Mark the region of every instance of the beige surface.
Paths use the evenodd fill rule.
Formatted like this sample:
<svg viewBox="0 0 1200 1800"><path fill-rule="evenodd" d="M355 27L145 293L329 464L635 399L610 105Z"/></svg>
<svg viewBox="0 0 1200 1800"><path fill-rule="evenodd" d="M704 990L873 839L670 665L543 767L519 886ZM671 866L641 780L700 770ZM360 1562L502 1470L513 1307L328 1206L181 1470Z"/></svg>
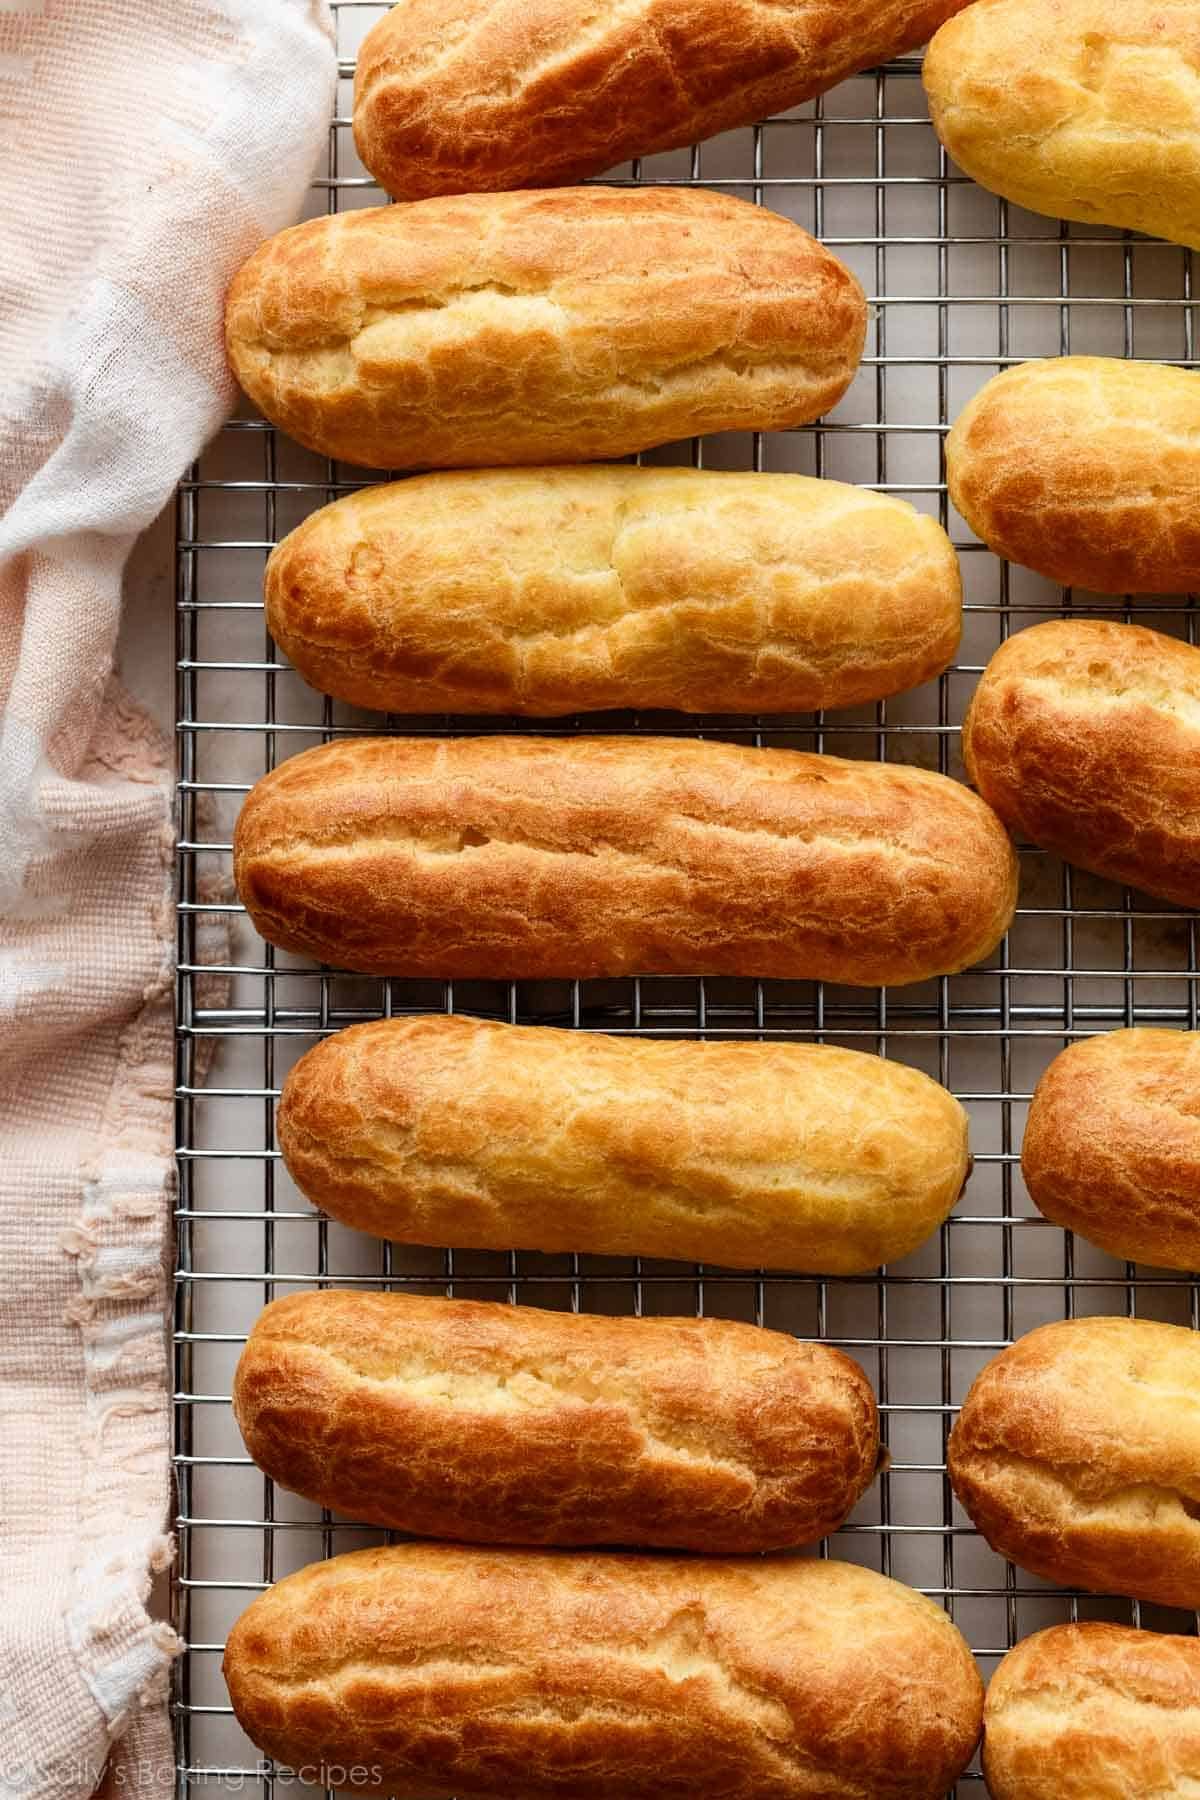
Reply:
<svg viewBox="0 0 1200 1800"><path fill-rule="evenodd" d="M135 544L124 574L121 618L116 655L118 677L169 742L174 732L174 544L175 506L171 502Z"/></svg>
<svg viewBox="0 0 1200 1800"><path fill-rule="evenodd" d="M1114 1032L1077 1043L1055 1058L1036 1089L1022 1146L1022 1170L1030 1194L1046 1217L1122 1258L1180 1270L1200 1269L1200 1033L1141 1029Z"/></svg>
<svg viewBox="0 0 1200 1800"><path fill-rule="evenodd" d="M1200 373L1151 363L1076 355L1020 364L990 379L958 416L945 444L950 499L972 528L995 552L1064 584L1112 594L1187 591L1200 587Z"/></svg>
<svg viewBox="0 0 1200 1800"><path fill-rule="evenodd" d="M1026 1639L1004 1659L988 1687L985 1721L984 1765L992 1800L1182 1800L1200 1790L1200 1645L1195 1638L1168 1636L1096 1622L1050 1628Z"/></svg>
<svg viewBox="0 0 1200 1800"><path fill-rule="evenodd" d="M1200 21L1193 0L980 0L938 31L925 59L924 76L934 125L952 157L973 179L1020 206L1056 217L1120 226L1200 247Z"/></svg>
<svg viewBox="0 0 1200 1800"><path fill-rule="evenodd" d="M962 1192L969 1168L965 1111L944 1089L917 1071L833 1046L661 1043L435 1016L368 1023L320 1043L291 1070L278 1111L277 1130L285 1163L303 1191L341 1221L393 1240L492 1249L519 1247L855 1273L904 1256L937 1229Z"/></svg>
<svg viewBox="0 0 1200 1800"><path fill-rule="evenodd" d="M573 977L680 972L905 984L976 963L992 952L1012 917L1018 880L1015 853L996 816L964 786L925 771L676 738L497 738L371 738L333 742L292 759L259 782L241 810L235 835L234 870L240 897L266 940L359 971L445 978Z"/></svg>
<svg viewBox="0 0 1200 1800"><path fill-rule="evenodd" d="M963 724L963 754L968 776L1014 834L1068 857L1076 865L1187 907L1200 905L1200 649L1140 626L1105 619L1043 622L1011 637L987 664Z"/></svg>
<svg viewBox="0 0 1200 1800"><path fill-rule="evenodd" d="M572 0L405 0L381 19L362 44L355 87L354 129L360 156L384 187L409 201L436 194L553 185L601 173L629 157L674 148L791 107L831 87L847 75L924 43L966 0L820 0L781 5L775 0L636 0L585 12Z"/></svg>
<svg viewBox="0 0 1200 1800"><path fill-rule="evenodd" d="M468 1796L571 1796L571 1800L716 1800L925 1800L944 1793L970 1756L979 1728L983 1690L966 1645L940 1609L910 1590L852 1565L790 1558L751 1560L646 1558L411 1545L345 1556L290 1577L256 1603L231 1632L224 1665L235 1710L252 1739L283 1760L373 1764L407 1793Z"/></svg>
<svg viewBox="0 0 1200 1800"><path fill-rule="evenodd" d="M874 1478L879 1447L875 1396L862 1369L838 1350L725 1320L604 1318L416 1295L329 1290L289 1296L266 1308L238 1364L233 1391L234 1413L251 1455L280 1485L347 1516L426 1537L483 1543L640 1546L733 1553L786 1549L813 1542L838 1529Z"/></svg>
<svg viewBox="0 0 1200 1800"><path fill-rule="evenodd" d="M312 686L361 706L408 714L455 711L550 716L610 708L785 712L860 704L920 685L951 663L961 635L961 579L953 548L936 523L893 497L799 476L594 465L580 469L474 471L430 475L353 494L311 516L271 555L266 580L267 623L281 649Z"/></svg>
<svg viewBox="0 0 1200 1800"><path fill-rule="evenodd" d="M1200 1608L1200 1333L1155 1321L1109 1317L1054 1322L1029 1333L989 1363L970 1388L949 1441L948 1465L956 1496L988 1542L1020 1566L1059 1584L1122 1594L1180 1609Z"/></svg>
<svg viewBox="0 0 1200 1800"><path fill-rule="evenodd" d="M378 468L467 467L604 460L701 432L777 429L816 418L839 400L853 378L865 343L866 311L861 285L831 251L780 215L708 190L606 188L462 196L311 220L263 246L235 278L228 300L227 339L235 374L257 406L301 444L348 462Z"/></svg>

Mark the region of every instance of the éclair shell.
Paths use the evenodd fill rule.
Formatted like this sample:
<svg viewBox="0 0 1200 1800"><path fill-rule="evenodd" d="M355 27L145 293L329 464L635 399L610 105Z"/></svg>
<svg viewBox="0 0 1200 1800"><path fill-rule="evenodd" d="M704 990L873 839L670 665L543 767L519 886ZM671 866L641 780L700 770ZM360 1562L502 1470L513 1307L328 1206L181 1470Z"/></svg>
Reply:
<svg viewBox="0 0 1200 1800"><path fill-rule="evenodd" d="M278 1143L290 1173L308 1197L345 1224L392 1240L473 1248L657 1256L743 1267L772 1266L858 1273L907 1255L942 1224L962 1192L970 1167L965 1110L939 1082L902 1064L836 1046L647 1040L431 1015L363 1023L318 1043L288 1073L277 1114Z"/></svg>
<svg viewBox="0 0 1200 1800"><path fill-rule="evenodd" d="M667 737L498 737L340 740L293 757L254 786L235 830L234 877L252 921L268 941L359 972L443 978L574 978L658 973L715 974L899 984L961 969L991 953L1013 916L1017 882L1016 855L996 815L963 785L919 768Z"/></svg>
<svg viewBox="0 0 1200 1800"><path fill-rule="evenodd" d="M1085 1317L1037 1327L987 1364L971 1386L949 1440L948 1469L956 1496L991 1547L1021 1567L1052 1581L1188 1610L1200 1608L1200 1332L1143 1318Z"/></svg>
<svg viewBox="0 0 1200 1800"><path fill-rule="evenodd" d="M1022 1148L1022 1171L1031 1197L1045 1216L1122 1259L1182 1270L1200 1269L1200 1032L1141 1028L1111 1032L1078 1042L1056 1057L1039 1081L1031 1105Z"/></svg>
<svg viewBox="0 0 1200 1800"><path fill-rule="evenodd" d="M1139 1800L1142 1796L1180 1797L1200 1790L1200 1641L1093 1621L1052 1627L1023 1640L1000 1662L986 1694L983 1765L991 1800Z"/></svg>
<svg viewBox="0 0 1200 1800"><path fill-rule="evenodd" d="M1200 18L1193 0L978 0L939 29L925 57L923 73L935 130L956 163L977 182L1020 206L1053 217L1128 228L1200 248Z"/></svg>
<svg viewBox="0 0 1200 1800"><path fill-rule="evenodd" d="M814 419L841 398L859 364L866 330L866 303L859 282L832 253L792 221L746 202L705 190L591 188L464 196L327 216L290 228L262 245L234 278L226 308L226 342L234 374L267 418L322 455L376 468L465 467L586 461L614 457L702 432L776 429Z"/></svg>
<svg viewBox="0 0 1200 1800"><path fill-rule="evenodd" d="M945 1794L970 1759L980 1728L983 1689L968 1647L941 1607L895 1581L852 1564L799 1558L698 1559L410 1544L342 1555L286 1577L254 1602L230 1633L223 1668L236 1717L255 1745L286 1765L365 1770L357 1779L433 1800L456 1796L564 1800L865 1800L926 1800Z"/></svg>
<svg viewBox="0 0 1200 1800"><path fill-rule="evenodd" d="M987 382L961 412L946 441L947 478L951 500L971 528L993 551L1059 582L1104 593L1187 592L1200 586L1200 374L1159 364L1086 356L1072 356L1016 365Z"/></svg>
<svg viewBox="0 0 1200 1800"><path fill-rule="evenodd" d="M787 1549L835 1532L874 1477L879 1453L878 1413L862 1368L834 1347L726 1319L604 1317L409 1294L329 1290L291 1294L268 1305L250 1335L233 1380L234 1413L254 1462L281 1485L344 1515L421 1536L482 1543L645 1546L731 1554Z"/></svg>
<svg viewBox="0 0 1200 1800"><path fill-rule="evenodd" d="M1200 906L1200 648L1143 627L1109 620L1072 619L1042 623L1014 634L990 659L971 702L963 726L963 751L968 777L1013 833L1062 856L1082 868L1184 906Z"/></svg>
<svg viewBox="0 0 1200 1800"><path fill-rule="evenodd" d="M355 704L400 714L459 712L551 716L609 708L795 712L862 704L918 686L952 662L961 631L961 583L954 549L936 521L893 496L800 475L594 466L570 468L440 472L352 494L312 514L277 546L267 565L265 594L268 628L291 662L316 689Z"/></svg>
<svg viewBox="0 0 1200 1800"><path fill-rule="evenodd" d="M784 5L765 0L634 0L589 10L570 0L406 0L375 24L358 51L353 132L361 160L386 189L405 200L466 191L545 186L592 177L633 156L681 146L787 109L834 86L848 75L923 44L967 0L816 0Z"/></svg>

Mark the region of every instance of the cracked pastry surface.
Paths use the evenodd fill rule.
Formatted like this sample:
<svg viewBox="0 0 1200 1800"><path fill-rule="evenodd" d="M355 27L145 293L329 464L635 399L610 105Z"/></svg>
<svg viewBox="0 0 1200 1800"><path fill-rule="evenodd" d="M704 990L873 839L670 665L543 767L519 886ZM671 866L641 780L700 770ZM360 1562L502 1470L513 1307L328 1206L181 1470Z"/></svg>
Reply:
<svg viewBox="0 0 1200 1800"><path fill-rule="evenodd" d="M863 985L900 984L963 968L992 952L1013 915L1017 881L1016 855L996 815L963 785L924 770L793 752L669 738L345 739L295 756L254 786L235 831L234 877L254 924L269 941L360 972L493 979L672 973L824 978Z"/></svg>
<svg viewBox="0 0 1200 1800"><path fill-rule="evenodd" d="M602 1317L404 1294L328 1290L287 1296L268 1305L249 1337L234 1379L234 1413L255 1463L287 1488L353 1518L423 1536L507 1544L624 1544L736 1553L788 1548L815 1541L837 1529L874 1478L879 1450L877 1408L860 1366L832 1347L724 1319Z"/></svg>
<svg viewBox="0 0 1200 1800"><path fill-rule="evenodd" d="M895 1581L849 1564L796 1558L686 1559L412 1544L346 1554L285 1578L252 1604L230 1633L223 1668L237 1718L259 1748L288 1764L376 1765L384 1780L429 1800L453 1795L606 1800L928 1800L947 1791L973 1753L982 1711L982 1685L965 1642L940 1607Z"/></svg>
<svg viewBox="0 0 1200 1800"><path fill-rule="evenodd" d="M403 714L454 711L549 716L614 707L790 712L859 704L915 687L951 663L961 632L961 581L953 548L937 522L890 496L797 475L728 473L677 468L591 467L438 473L352 494L309 516L271 554L265 587L268 626L291 662L316 689L359 705Z"/></svg>
<svg viewBox="0 0 1200 1800"><path fill-rule="evenodd" d="M1089 1622L1048 1628L1023 1640L1002 1660L987 1690L983 1768L993 1800L1180 1800L1200 1792L1200 1641L1107 1623Z"/></svg>
<svg viewBox="0 0 1200 1800"><path fill-rule="evenodd" d="M783 216L709 190L592 188L435 199L320 218L282 232L261 247L234 278L226 306L226 345L237 380L269 419L318 453L378 469L572 462L609 458L696 434L739 429L778 429L814 419L840 399L859 365L866 329L866 301L857 279L829 250Z"/></svg>
<svg viewBox="0 0 1200 1800"><path fill-rule="evenodd" d="M935 129L955 162L979 184L1034 212L1081 222L1121 226L1194 247L1200 246L1200 16L1190 0L978 0L938 30L924 59L923 75Z"/></svg>
<svg viewBox="0 0 1200 1800"><path fill-rule="evenodd" d="M994 377L966 404L945 444L950 498L970 527L993 551L1061 583L1105 593L1188 592L1200 587L1200 375L1164 365L1074 355L1017 365Z"/></svg>
<svg viewBox="0 0 1200 1800"><path fill-rule="evenodd" d="M1200 650L1162 633L1112 620L1047 621L1014 634L989 660L963 724L963 756L969 778L1012 831L1094 873L1188 907L1200 905Z"/></svg>
<svg viewBox="0 0 1200 1800"><path fill-rule="evenodd" d="M355 87L354 135L361 160L387 190L404 200L466 191L545 186L592 177L631 157L685 145L787 109L832 87L849 75L923 44L966 0L715 0L615 0L587 6L568 0L405 0L376 23L359 50Z"/></svg>
<svg viewBox="0 0 1200 1800"><path fill-rule="evenodd" d="M1097 1317L1048 1324L1025 1335L986 1366L971 1386L950 1438L947 1466L956 1495L991 1547L1025 1569L1052 1581L1190 1610L1200 1607L1200 1333L1151 1320Z"/></svg>
<svg viewBox="0 0 1200 1800"><path fill-rule="evenodd" d="M649 1041L432 1015L415 1019L369 1022L332 1036L307 1053L287 1076L277 1115L278 1141L288 1169L304 1193L345 1224L399 1241L481 1248L657 1255L741 1267L774 1266L858 1273L907 1254L943 1223L963 1189L969 1169L966 1113L950 1093L926 1075L897 1063L833 1046Z"/></svg>
<svg viewBox="0 0 1200 1800"><path fill-rule="evenodd" d="M1182 1270L1200 1269L1200 1032L1132 1028L1079 1041L1056 1057L1037 1084L1022 1146L1022 1169L1029 1193L1044 1215L1122 1259Z"/></svg>

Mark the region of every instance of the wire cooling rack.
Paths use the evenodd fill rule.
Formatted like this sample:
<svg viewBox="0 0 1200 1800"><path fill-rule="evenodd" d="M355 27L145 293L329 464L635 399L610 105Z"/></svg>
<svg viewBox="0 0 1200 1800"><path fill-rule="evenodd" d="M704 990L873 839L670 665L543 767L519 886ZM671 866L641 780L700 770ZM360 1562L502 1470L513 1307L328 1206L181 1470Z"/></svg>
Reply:
<svg viewBox="0 0 1200 1800"><path fill-rule="evenodd" d="M270 1792L279 1783L234 1722L218 1666L228 1625L264 1585L308 1561L380 1539L276 1489L248 1461L229 1412L230 1377L246 1332L267 1299L316 1284L406 1288L609 1313L707 1313L823 1338L858 1357L876 1386L893 1464L825 1550L891 1573L946 1604L988 1673L1019 1636L1066 1617L1107 1617L1192 1632L1192 1617L1059 1591L1003 1563L975 1535L954 1502L943 1470L946 1433L974 1372L1012 1338L1046 1319L1114 1311L1200 1325L1200 1291L1183 1276L1118 1263L1035 1216L1020 1179L1019 1152L1028 1098L1044 1066L1070 1040L1134 1023L1197 1029L1200 1019L1197 920L1024 850L1020 913L988 967L892 993L807 984L669 979L527 984L376 981L315 968L263 945L228 898L229 838L243 792L280 759L345 732L614 729L612 716L547 725L459 719L382 720L312 694L280 658L263 627L260 578L268 549L313 508L375 477L303 452L246 410L225 429L181 484L178 497L179 969L178 986L177 1623L191 1647L179 1664L174 1700L180 1788ZM316 1216L277 1160L273 1106L287 1068L322 1035L365 1018L433 1010L631 1034L823 1040L897 1057L938 1077L969 1106L976 1166L956 1214L934 1239L881 1278L816 1280L611 1258L393 1249ZM916 57L861 76L788 116L617 171L616 180L716 186L795 218L827 241L858 272L875 304L866 357L851 392L824 423L786 434L720 436L654 453L648 461L816 473L898 493L943 521L961 551L968 609L960 662L936 683L872 709L781 719L628 715L616 728L645 733L699 734L920 764L960 777L959 724L979 671L1003 637L1042 616L1082 613L1131 618L1197 642L1195 599L1115 601L1064 591L983 551L947 504L941 448L944 431L973 390L1005 363L1070 350L1196 363L1192 259L1185 250L1027 215L982 192L949 166L927 121ZM354 53L383 4L336 3L342 80L325 162L312 186L311 213L380 203L357 160L348 126ZM201 960L226 922L228 994L215 997ZM974 1766L958 1793L984 1792Z"/></svg>

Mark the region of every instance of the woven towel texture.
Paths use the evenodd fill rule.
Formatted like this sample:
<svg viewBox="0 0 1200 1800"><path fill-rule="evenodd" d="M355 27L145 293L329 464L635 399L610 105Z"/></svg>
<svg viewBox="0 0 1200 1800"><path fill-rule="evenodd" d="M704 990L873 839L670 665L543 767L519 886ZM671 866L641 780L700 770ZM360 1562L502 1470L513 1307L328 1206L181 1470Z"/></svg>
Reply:
<svg viewBox="0 0 1200 1800"><path fill-rule="evenodd" d="M3 0L0 4L0 1446L0 1800L84 1800L105 1779L108 1793L167 1794L174 1774L164 1689L173 1636L145 1610L152 1576L168 1562L169 1395L166 1344L172 1127L171 769L167 748L112 676L123 568L133 540L155 517L234 399L221 348L221 301L231 273L262 238L296 218L331 115L336 60L325 0Z"/></svg>

